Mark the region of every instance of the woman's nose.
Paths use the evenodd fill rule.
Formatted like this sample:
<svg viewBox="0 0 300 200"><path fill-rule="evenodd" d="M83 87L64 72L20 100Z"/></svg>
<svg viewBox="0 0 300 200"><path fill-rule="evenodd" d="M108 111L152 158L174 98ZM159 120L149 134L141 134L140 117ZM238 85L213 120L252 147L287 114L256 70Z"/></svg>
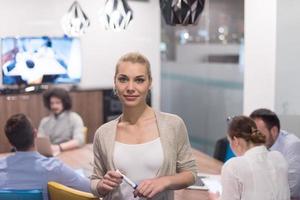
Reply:
<svg viewBox="0 0 300 200"><path fill-rule="evenodd" d="M133 92L134 90L134 83L132 82L128 82L127 91L129 92Z"/></svg>

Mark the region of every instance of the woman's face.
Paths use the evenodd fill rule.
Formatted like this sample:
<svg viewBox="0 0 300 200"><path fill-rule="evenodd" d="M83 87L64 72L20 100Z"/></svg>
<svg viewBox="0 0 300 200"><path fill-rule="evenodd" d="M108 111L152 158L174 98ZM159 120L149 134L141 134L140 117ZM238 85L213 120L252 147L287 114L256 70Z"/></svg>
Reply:
<svg viewBox="0 0 300 200"><path fill-rule="evenodd" d="M148 74L146 66L142 64L138 63L125 62L121 62L118 67L118 71L115 78L115 86L117 94L120 100L123 104L125 106L133 107L139 105L146 104L146 98L149 90L151 86L151 81Z"/></svg>

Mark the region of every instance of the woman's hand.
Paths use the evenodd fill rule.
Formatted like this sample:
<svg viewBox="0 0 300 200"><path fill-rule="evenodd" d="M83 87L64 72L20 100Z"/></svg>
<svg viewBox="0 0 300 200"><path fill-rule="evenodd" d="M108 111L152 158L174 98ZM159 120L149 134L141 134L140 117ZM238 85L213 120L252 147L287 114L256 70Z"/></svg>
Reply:
<svg viewBox="0 0 300 200"><path fill-rule="evenodd" d="M122 182L122 177L118 172L114 171L108 171L104 176L102 180L98 182L97 187L98 192L101 196L105 196L110 192L120 185Z"/></svg>
<svg viewBox="0 0 300 200"><path fill-rule="evenodd" d="M151 198L155 196L157 194L167 189L169 184L169 181L167 177L158 177L160 178L149 179L142 181L138 186L134 192L134 197L138 197L136 196L147 198Z"/></svg>

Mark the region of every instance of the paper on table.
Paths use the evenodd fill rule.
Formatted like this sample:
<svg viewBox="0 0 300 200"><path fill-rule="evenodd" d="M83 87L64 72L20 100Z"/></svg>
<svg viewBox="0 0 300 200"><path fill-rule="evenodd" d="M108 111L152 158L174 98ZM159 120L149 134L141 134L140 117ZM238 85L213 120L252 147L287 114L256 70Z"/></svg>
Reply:
<svg viewBox="0 0 300 200"><path fill-rule="evenodd" d="M209 174L205 173L198 173L197 175L198 177L195 184L191 186L188 187L188 189L195 189L204 190L208 190L211 192L215 192L213 193L219 192L221 195L222 191L221 180L220 175Z"/></svg>
<svg viewBox="0 0 300 200"><path fill-rule="evenodd" d="M198 173L198 176L203 177L202 180L207 187L208 187L209 191L215 193L219 192L220 195L222 192L221 177L220 175L210 174L202 173Z"/></svg>

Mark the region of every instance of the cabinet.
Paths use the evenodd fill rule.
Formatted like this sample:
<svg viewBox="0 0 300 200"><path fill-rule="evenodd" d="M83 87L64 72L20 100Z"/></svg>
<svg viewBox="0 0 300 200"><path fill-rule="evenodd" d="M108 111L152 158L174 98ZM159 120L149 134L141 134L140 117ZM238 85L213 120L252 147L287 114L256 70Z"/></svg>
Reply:
<svg viewBox="0 0 300 200"><path fill-rule="evenodd" d="M42 93L36 94L28 94L6 95L0 95L0 153L4 152L8 152L11 148L5 135L4 131L4 127L7 120L11 115L18 113L23 113L27 115L32 121L33 125L37 128L39 124L41 119L48 114L48 110L44 107ZM74 91L70 92L73 104L72 110L78 113L82 118L86 127L88 128L87 138L87 142L92 142L94 134L96 130L103 122L103 94L101 90L84 90L82 91Z"/></svg>

